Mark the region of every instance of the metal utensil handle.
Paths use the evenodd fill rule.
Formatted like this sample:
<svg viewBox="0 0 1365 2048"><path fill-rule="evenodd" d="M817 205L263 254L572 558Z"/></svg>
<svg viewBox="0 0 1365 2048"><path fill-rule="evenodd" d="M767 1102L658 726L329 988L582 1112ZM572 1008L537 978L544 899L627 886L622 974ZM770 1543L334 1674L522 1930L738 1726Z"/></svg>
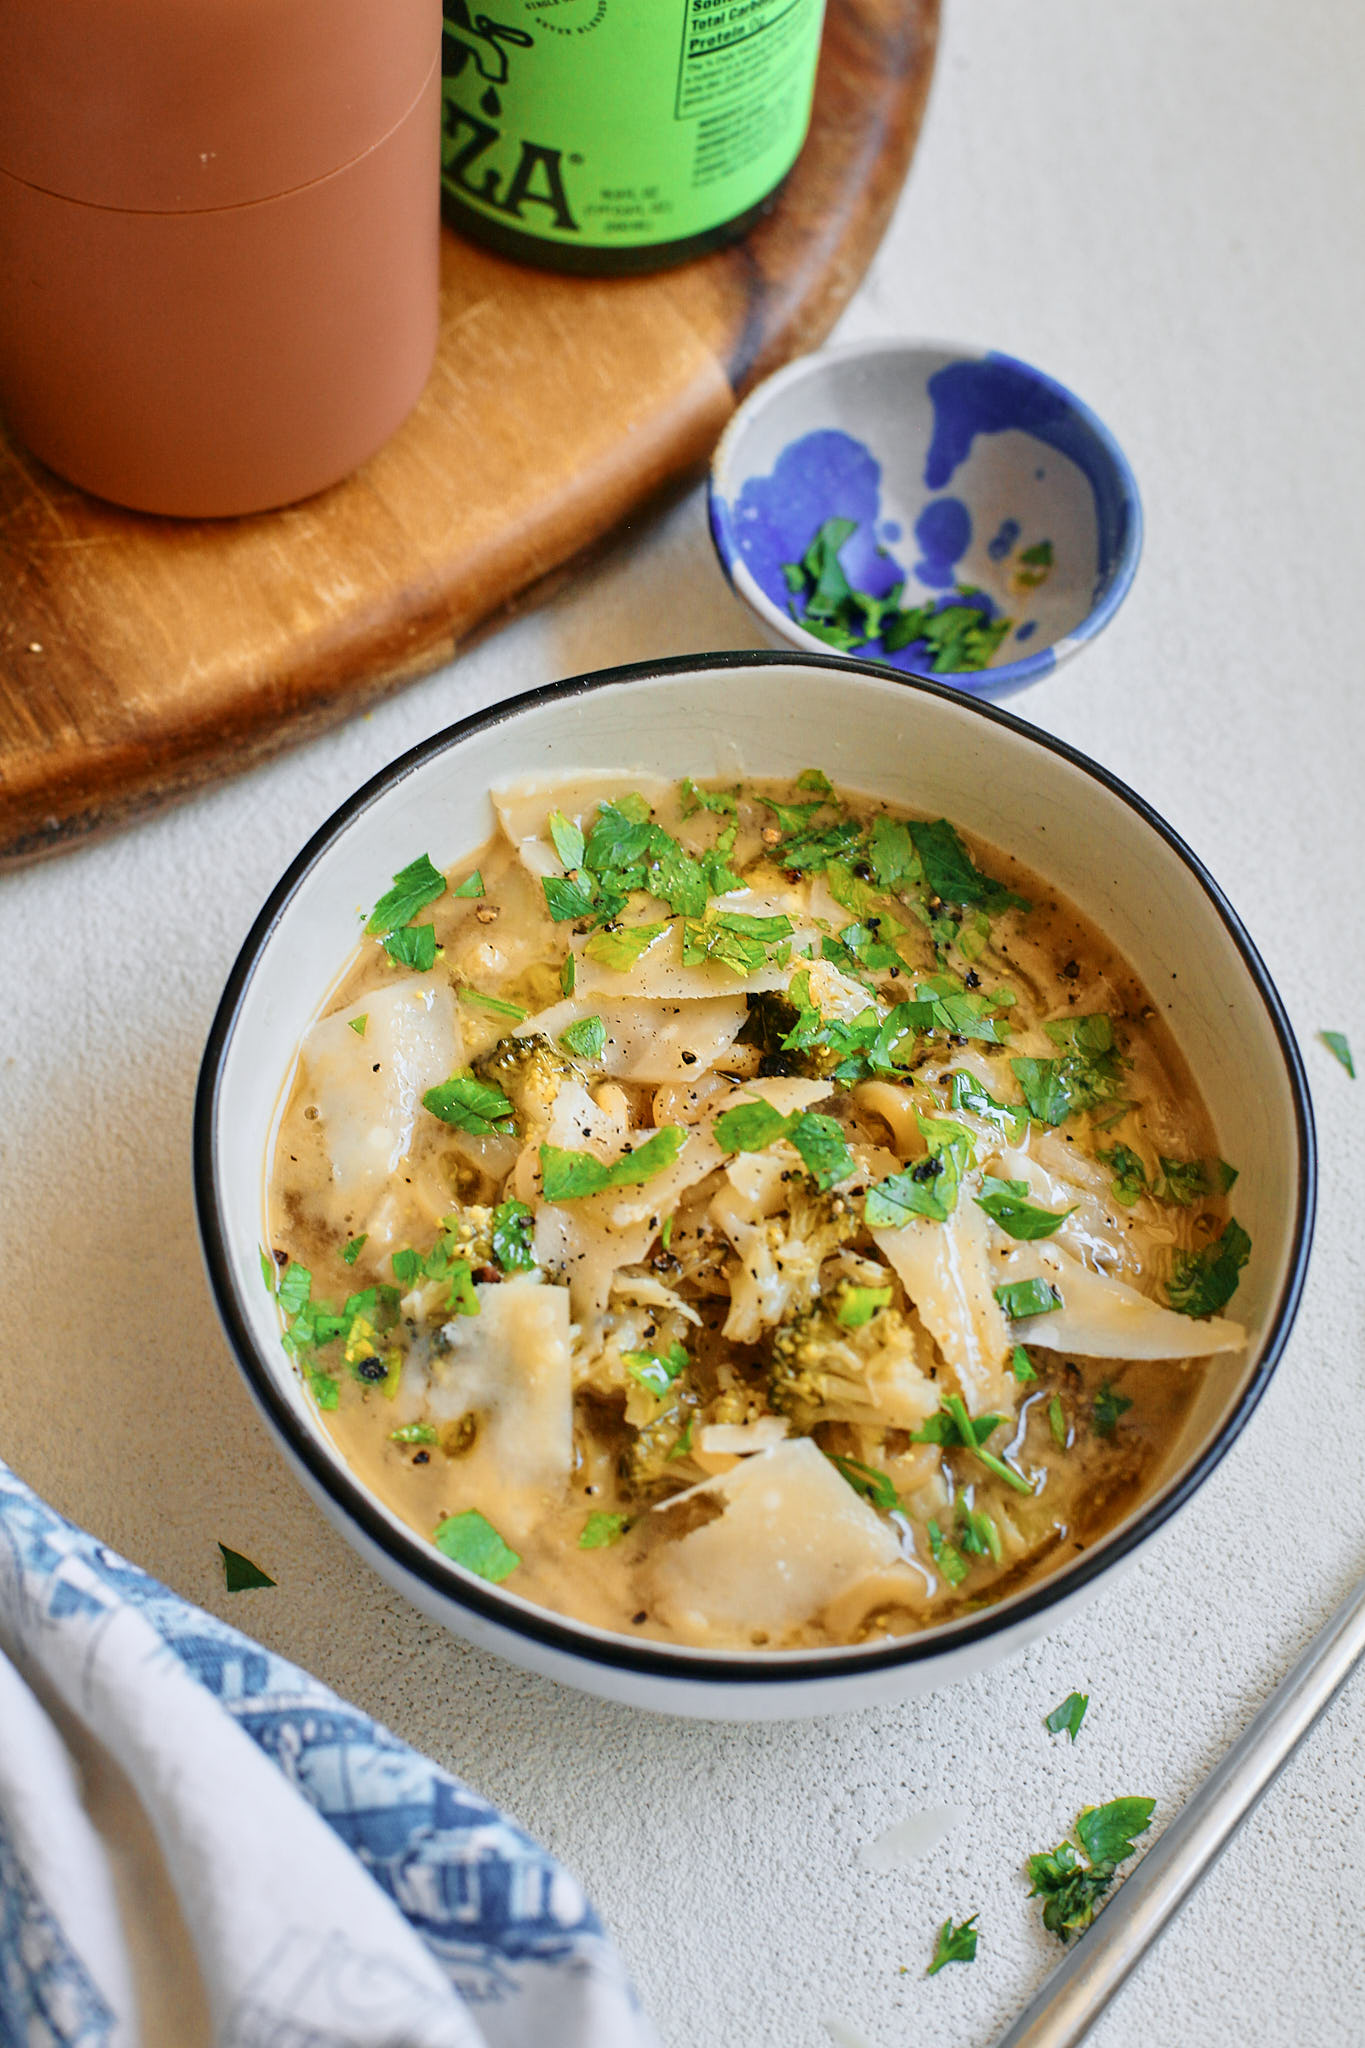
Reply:
<svg viewBox="0 0 1365 2048"><path fill-rule="evenodd" d="M1364 1580L1341 1605L1223 1759L1042 1986L1030 2005L996 2041L995 2048L1076 2048L1149 1947L1186 1900L1365 1653L1365 1584Z"/></svg>

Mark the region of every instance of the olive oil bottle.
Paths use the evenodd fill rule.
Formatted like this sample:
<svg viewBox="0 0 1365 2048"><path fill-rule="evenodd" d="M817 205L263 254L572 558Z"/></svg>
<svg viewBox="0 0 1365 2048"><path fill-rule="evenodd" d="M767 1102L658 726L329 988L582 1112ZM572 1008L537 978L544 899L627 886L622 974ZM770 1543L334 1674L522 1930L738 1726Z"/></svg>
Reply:
<svg viewBox="0 0 1365 2048"><path fill-rule="evenodd" d="M809 121L825 0L491 0L494 13L477 12L473 0L444 0L442 187L445 216L461 231L523 260L563 270L600 273L650 270L684 260L742 236L777 190L800 152Z"/></svg>

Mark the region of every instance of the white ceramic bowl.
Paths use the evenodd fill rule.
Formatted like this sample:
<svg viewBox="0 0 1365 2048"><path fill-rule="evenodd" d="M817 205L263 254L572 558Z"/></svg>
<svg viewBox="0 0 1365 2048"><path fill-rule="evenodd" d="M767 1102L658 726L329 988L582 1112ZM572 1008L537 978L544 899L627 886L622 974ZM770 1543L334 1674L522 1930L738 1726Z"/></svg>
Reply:
<svg viewBox="0 0 1365 2048"><path fill-rule="evenodd" d="M1279 999L1244 929L1194 855L1138 797L1081 755L1006 714L941 688L840 659L722 655L604 672L530 693L455 726L407 754L361 789L306 846L272 893L234 966L207 1044L195 1113L195 1172L201 1236L217 1306L255 1402L305 1486L358 1552L426 1614L517 1663L618 1701L705 1718L776 1718L863 1706L939 1686L992 1664L1067 1616L1171 1517L1229 1449L1263 1392L1297 1308L1313 1222L1314 1150L1307 1084ZM495 826L487 789L513 777L611 767L670 776L792 775L815 763L842 784L954 822L1017 855L1064 891L1117 943L1168 1017L1214 1119L1222 1153L1241 1167L1235 1211L1254 1242L1235 1308L1255 1334L1245 1355L1212 1361L1196 1405L1143 1503L1101 1541L1045 1581L974 1615L893 1643L793 1652L713 1652L631 1639L578 1624L468 1574L412 1531L358 1482L333 1447L282 1348L274 1305L259 1278L267 1145L281 1089L299 1041L356 942L356 913L420 847L444 867L476 848Z"/></svg>
<svg viewBox="0 0 1365 2048"><path fill-rule="evenodd" d="M709 492L710 529L722 568L772 644L813 652L829 651L796 617L782 565L799 560L823 521L837 516L857 523L839 558L855 588L880 597L902 580L904 607L956 603L958 585L980 589L1012 627L983 669L949 672L940 679L968 693L998 700L1039 679L1088 643L1112 619L1135 574L1141 550L1142 518L1136 480L1112 432L1078 397L1043 372L999 352L893 339L859 342L800 358L757 386L732 417L712 459ZM908 673L929 673L930 655L923 643L888 653L875 638L857 652ZM1029 557L1045 541L1051 558L1044 564Z"/></svg>

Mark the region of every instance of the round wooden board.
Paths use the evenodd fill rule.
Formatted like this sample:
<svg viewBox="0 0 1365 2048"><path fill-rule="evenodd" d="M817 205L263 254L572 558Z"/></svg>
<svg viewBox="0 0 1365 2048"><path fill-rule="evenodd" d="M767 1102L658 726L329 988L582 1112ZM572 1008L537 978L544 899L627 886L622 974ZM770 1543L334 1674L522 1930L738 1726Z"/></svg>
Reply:
<svg viewBox="0 0 1365 2048"><path fill-rule="evenodd" d="M934 59L940 0L830 0L810 136L775 206L742 244L674 271L637 279L577 280L512 264L444 232L442 332L435 369L419 406L392 441L352 479L300 506L239 521L172 521L122 511L64 484L0 432L0 865L28 862L254 763L343 719L401 683L444 662L477 624L522 598L666 487L698 472L745 389L825 336L870 262L906 175L920 128Z"/></svg>

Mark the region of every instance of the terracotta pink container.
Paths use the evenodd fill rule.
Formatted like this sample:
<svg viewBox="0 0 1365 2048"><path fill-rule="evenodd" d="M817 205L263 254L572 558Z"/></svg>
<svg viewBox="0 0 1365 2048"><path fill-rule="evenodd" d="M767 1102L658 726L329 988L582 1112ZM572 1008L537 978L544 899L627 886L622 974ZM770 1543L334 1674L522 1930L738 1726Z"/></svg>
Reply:
<svg viewBox="0 0 1365 2048"><path fill-rule="evenodd" d="M380 447L415 404L431 366L437 333L441 0L0 0L0 414L38 457L82 488L143 511L195 516L242 514L293 501L339 480Z"/></svg>

